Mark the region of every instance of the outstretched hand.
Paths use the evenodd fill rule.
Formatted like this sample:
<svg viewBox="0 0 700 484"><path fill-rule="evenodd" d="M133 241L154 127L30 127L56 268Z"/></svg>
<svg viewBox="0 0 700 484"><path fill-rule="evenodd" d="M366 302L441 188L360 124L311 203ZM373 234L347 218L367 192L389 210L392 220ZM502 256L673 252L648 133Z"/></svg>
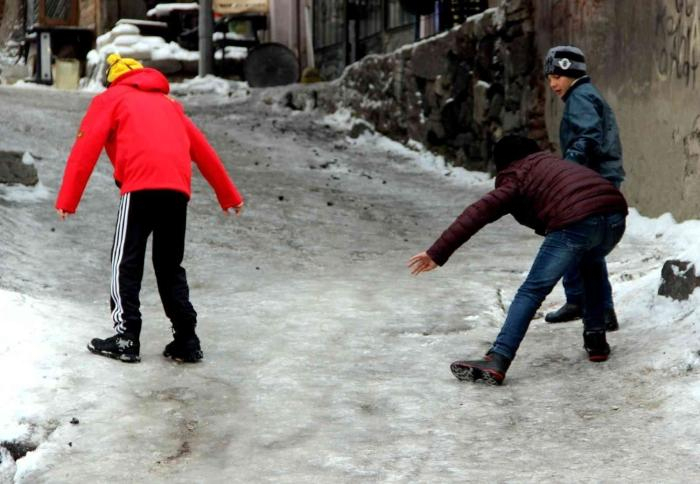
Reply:
<svg viewBox="0 0 700 484"><path fill-rule="evenodd" d="M243 202L237 206L228 208L225 212L227 216L228 215L229 215L232 209L235 213L237 217L241 215L243 211L244 204Z"/></svg>
<svg viewBox="0 0 700 484"><path fill-rule="evenodd" d="M426 252L422 252L416 255L415 255L409 259L408 267L411 271L411 275L417 275L423 272L431 271L437 267L437 265L430 257Z"/></svg>
<svg viewBox="0 0 700 484"><path fill-rule="evenodd" d="M61 209L56 209L56 211L60 220L63 221L71 214Z"/></svg>

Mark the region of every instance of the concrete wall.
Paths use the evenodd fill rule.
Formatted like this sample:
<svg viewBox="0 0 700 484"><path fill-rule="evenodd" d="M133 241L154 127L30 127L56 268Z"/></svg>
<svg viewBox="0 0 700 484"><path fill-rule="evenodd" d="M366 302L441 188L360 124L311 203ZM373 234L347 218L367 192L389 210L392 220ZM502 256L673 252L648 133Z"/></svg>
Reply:
<svg viewBox="0 0 700 484"><path fill-rule="evenodd" d="M627 177L623 190L631 204L647 215L655 216L668 211L680 219L700 217L700 22L700 3L696 0L538 0L534 2L540 62L549 46L559 44L575 44L584 50L591 77L615 111L620 126ZM550 139L557 141L562 102L548 91L546 103L546 117Z"/></svg>

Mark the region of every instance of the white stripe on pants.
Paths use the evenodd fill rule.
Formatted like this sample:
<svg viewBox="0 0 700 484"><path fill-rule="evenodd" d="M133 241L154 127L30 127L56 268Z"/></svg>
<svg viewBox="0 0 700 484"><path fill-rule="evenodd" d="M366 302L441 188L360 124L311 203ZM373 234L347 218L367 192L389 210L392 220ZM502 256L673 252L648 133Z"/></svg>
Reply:
<svg viewBox="0 0 700 484"><path fill-rule="evenodd" d="M125 331L123 315L123 308L120 291L119 280L119 272L124 250L124 243L127 231L130 200L130 192L121 197L118 215L118 220L115 232L114 244L112 254L112 263L111 296L114 302L114 309L112 312L112 319L114 323L114 327L118 334Z"/></svg>

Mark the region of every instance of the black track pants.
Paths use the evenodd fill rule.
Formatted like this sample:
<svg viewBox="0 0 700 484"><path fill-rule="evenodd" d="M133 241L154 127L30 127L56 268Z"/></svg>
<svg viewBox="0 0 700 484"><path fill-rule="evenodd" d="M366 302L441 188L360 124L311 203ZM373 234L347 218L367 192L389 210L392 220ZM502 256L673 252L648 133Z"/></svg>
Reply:
<svg viewBox="0 0 700 484"><path fill-rule="evenodd" d="M119 333L131 333L139 336L141 328L141 319L139 294L142 280L147 239L153 233L152 258L160 296L167 317L171 320L174 331L184 334L194 331L196 323L196 313L189 300L189 290L184 269L181 265L184 253L187 205L188 199L184 193L168 190L147 190L124 194L121 199L112 251L111 306L114 328Z"/></svg>

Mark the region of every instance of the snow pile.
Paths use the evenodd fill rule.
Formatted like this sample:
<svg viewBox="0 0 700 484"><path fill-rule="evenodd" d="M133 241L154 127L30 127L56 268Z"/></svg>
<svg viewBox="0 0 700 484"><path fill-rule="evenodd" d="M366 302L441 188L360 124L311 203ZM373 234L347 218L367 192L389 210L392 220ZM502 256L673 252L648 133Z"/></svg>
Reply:
<svg viewBox="0 0 700 484"><path fill-rule="evenodd" d="M199 10L199 5L195 2L190 3L162 3L158 4L147 12L147 17L159 17L168 16L171 12L176 11L194 11Z"/></svg>
<svg viewBox="0 0 700 484"><path fill-rule="evenodd" d="M225 46L223 51L220 49L215 51L214 56L215 60L221 60L223 55L225 59L241 61L246 59L248 54L248 49L244 47L236 46Z"/></svg>
<svg viewBox="0 0 700 484"><path fill-rule="evenodd" d="M635 209L631 209L627 221L627 229L621 245L653 248L659 256L650 261L636 261L619 271L614 264L610 265L616 306L629 330L635 332L638 344L626 349L625 353L616 353L616 357L642 365L642 371L661 371L677 376L685 376L700 368L700 339L698 333L700 326L696 309L700 304L700 291L696 290L687 301L675 301L657 294L661 279L661 267L664 261L670 259L688 260L697 264L700 259L696 242L700 236L700 220L690 220L677 224L669 213L656 218L648 218L640 215ZM683 395L695 395L696 404L700 393L700 382L695 382L682 390Z"/></svg>
<svg viewBox="0 0 700 484"><path fill-rule="evenodd" d="M250 94L247 82L231 81L210 75L202 77L197 77L178 83L171 83L171 93L175 95L211 94L215 94L237 98L245 98Z"/></svg>
<svg viewBox="0 0 700 484"><path fill-rule="evenodd" d="M39 203L44 201L50 199L52 195L49 189L40 182L34 186L16 185L10 185L0 184L0 199L1 199L7 202L29 203Z"/></svg>
<svg viewBox="0 0 700 484"><path fill-rule="evenodd" d="M28 444L35 448L45 437L45 430L37 423L42 421L49 403L41 398L46 395L36 389L57 385L62 371L48 355L55 355L56 347L62 343L47 337L47 328L52 328L51 306L29 297L0 289L0 313L3 319L3 337L0 343L0 366L4 369L0 382L0 393L3 397L3 405L0 405L0 442ZM16 468L14 461L6 451L0 454L0 482L12 482Z"/></svg>
<svg viewBox="0 0 700 484"><path fill-rule="evenodd" d="M98 37L96 43L97 51L92 51L104 59L111 53L117 53L124 57L130 57L145 61L150 60L161 60L168 59L186 61L197 61L199 57L198 52L185 50L174 42L167 43L162 37L154 36L141 36L138 26L125 23L116 25L112 30Z"/></svg>
<svg viewBox="0 0 700 484"><path fill-rule="evenodd" d="M642 216L635 210L631 210L628 220L629 225L628 234L644 239L650 242L655 241L673 250L676 258L693 263L696 268L700 268L700 233L700 220L693 220L677 223L671 214L667 213L655 219L650 219Z"/></svg>
<svg viewBox="0 0 700 484"><path fill-rule="evenodd" d="M81 81L83 90L98 92L104 90L105 74L107 66L106 59L111 53L117 53L123 57L129 57L137 59L147 66L152 65L158 69L160 63L177 62L196 67L199 60L199 52L184 49L174 42L167 43L163 38L156 36L142 36L137 26L126 23L116 25L111 31L97 38L96 49L89 52L87 58L90 77ZM215 93L231 96L233 92L238 92L238 97L243 97L247 95L247 84L240 82L231 82L212 76L172 85L174 94L190 94ZM215 52L215 58L219 61L224 55L227 59L244 60L247 56L247 49L243 47L227 46L224 50ZM171 4L156 6L164 8ZM173 4L179 7L188 4Z"/></svg>
<svg viewBox="0 0 700 484"><path fill-rule="evenodd" d="M83 86L86 90L97 91L102 90L105 79L106 66L106 58L113 53L117 53L123 57L134 58L147 64L151 61L175 61L197 63L199 58L199 52L185 50L174 42L167 43L162 37L154 36L142 36L138 27L127 23L118 24L110 31L98 37L96 41L96 49L90 51L87 56L88 70L91 74L88 80L83 82Z"/></svg>
<svg viewBox="0 0 700 484"><path fill-rule="evenodd" d="M491 178L487 173L467 170L461 167L454 167L441 156L431 152L424 145L417 141L411 140L405 145L372 131L367 131L355 140L348 138L348 142L355 145L368 144L378 149L392 153L400 159L409 161L413 167L440 175L456 183L482 185L492 185ZM350 131L358 122L374 129L367 121L353 116L348 109L342 108L322 118L322 122L340 131Z"/></svg>

